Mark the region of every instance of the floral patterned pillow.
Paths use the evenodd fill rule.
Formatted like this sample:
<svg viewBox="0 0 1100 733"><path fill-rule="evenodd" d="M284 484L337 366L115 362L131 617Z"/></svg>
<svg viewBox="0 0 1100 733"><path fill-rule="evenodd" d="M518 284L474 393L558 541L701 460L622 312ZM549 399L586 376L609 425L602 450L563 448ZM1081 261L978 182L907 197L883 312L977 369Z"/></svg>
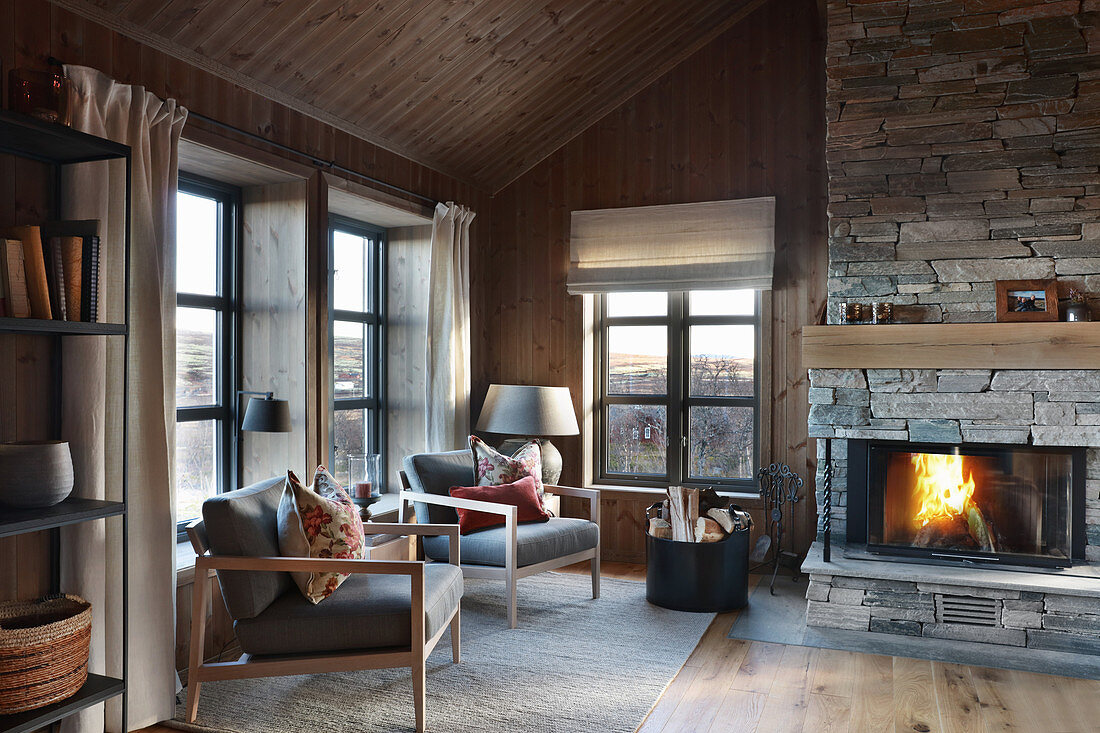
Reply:
<svg viewBox="0 0 1100 733"><path fill-rule="evenodd" d="M473 453L475 465L475 478L478 486L495 486L512 483L529 475L534 479L536 490L540 503L544 503L544 494L542 476L541 448L538 442L533 440L524 444L510 457L498 452L476 436L471 435L468 440Z"/></svg>
<svg viewBox="0 0 1100 733"><path fill-rule="evenodd" d="M316 469L313 486L304 486L292 471L288 471L278 511L278 529L280 554L285 557L361 559L365 556L364 530L358 509L339 483L332 477L323 465ZM296 572L291 575L302 594L312 603L316 604L328 597L347 578L346 574L330 572Z"/></svg>

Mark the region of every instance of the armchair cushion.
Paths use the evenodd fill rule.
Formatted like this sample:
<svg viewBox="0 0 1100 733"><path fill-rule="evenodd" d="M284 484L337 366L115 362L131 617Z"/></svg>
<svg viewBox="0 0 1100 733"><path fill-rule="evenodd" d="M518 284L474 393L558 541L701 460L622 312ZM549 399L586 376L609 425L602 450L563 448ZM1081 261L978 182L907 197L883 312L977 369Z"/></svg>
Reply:
<svg viewBox="0 0 1100 733"><path fill-rule="evenodd" d="M517 525L517 567L524 567L596 547L599 540L599 527L591 521L571 518L551 518L549 522ZM496 527L460 537L461 563L505 567L506 528ZM434 560L447 561L449 556L448 538L444 536L422 538L426 556Z"/></svg>
<svg viewBox="0 0 1100 733"><path fill-rule="evenodd" d="M352 574L341 586L340 592L332 595L323 604L313 605L293 587L256 617L236 621L234 626L242 651L252 655L317 653L388 648L409 648L411 641L411 586L409 577L404 575L374 575ZM425 639L432 638L447 622L451 612L458 604L463 591L462 570L449 564L430 564L425 567Z"/></svg>
<svg viewBox="0 0 1100 733"><path fill-rule="evenodd" d="M324 466L317 466L313 486L305 487L293 472L288 470L279 509L278 522L280 554L287 557L300 557L350 559L361 559L365 556L363 526L358 509L338 482L332 477ZM292 572L291 576L305 598L316 605L333 593L348 576L340 573Z"/></svg>
<svg viewBox="0 0 1100 733"><path fill-rule="evenodd" d="M469 443L475 465L475 473L478 486L494 486L513 483L527 476L533 477L537 496L541 505L543 501L542 461L541 447L538 441L528 441L510 456L505 455L494 449L475 435L469 435Z"/></svg>
<svg viewBox="0 0 1100 733"><path fill-rule="evenodd" d="M536 484L532 476L526 476L515 482L496 486L454 487L450 488L450 495L457 498L463 498L512 505L518 508L517 521L522 522L544 522L550 520L550 515L544 510L536 489ZM470 534L490 527L505 525L505 519L503 515L467 509L457 508L461 534Z"/></svg>
<svg viewBox="0 0 1100 733"><path fill-rule="evenodd" d="M473 456L469 449L445 452L408 455L404 460L404 468L412 491L430 493L449 497L449 488L457 486L470 486L475 484ZM458 524L458 516L454 508L413 503L418 523Z"/></svg>
<svg viewBox="0 0 1100 733"><path fill-rule="evenodd" d="M219 555L244 556L279 556L277 521L278 508L284 484L283 477L274 477L235 491L217 495L206 500L202 508L205 529L212 554ZM218 573L218 579L228 611L234 619L247 619L258 615L294 585L288 573L241 571L223 571Z"/></svg>

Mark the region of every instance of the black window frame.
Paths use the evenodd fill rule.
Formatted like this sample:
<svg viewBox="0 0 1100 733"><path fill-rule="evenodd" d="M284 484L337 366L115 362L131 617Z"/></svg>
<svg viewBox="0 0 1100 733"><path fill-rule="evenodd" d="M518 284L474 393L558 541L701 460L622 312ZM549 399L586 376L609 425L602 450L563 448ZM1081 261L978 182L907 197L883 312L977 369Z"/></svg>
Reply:
<svg viewBox="0 0 1100 733"><path fill-rule="evenodd" d="M179 172L177 191L218 201L218 248L218 295L204 295L192 293L177 293L176 308L196 308L213 310L217 313L215 369L215 390L218 397L218 405L176 408L176 423L214 420L217 428L215 450L218 481L217 494L236 489L238 467L235 446L238 429L236 396L239 383L239 291L240 235L242 196L240 188L198 175ZM177 542L186 541L186 526L192 519L177 521Z"/></svg>
<svg viewBox="0 0 1100 733"><path fill-rule="evenodd" d="M607 316L607 295L597 293L595 307L596 322L594 330L595 401L593 475L600 484L642 487L666 487L670 485L693 487L713 487L721 491L736 493L755 493L755 477L735 478L692 477L689 473L689 408L701 406L751 407L753 411L753 466L759 466L761 447L760 387L763 364L761 315L762 300L760 291L755 291L753 315L692 315L689 311L690 291L669 291L666 314L651 316ZM751 325L754 329L753 392L752 397L713 397L691 396L689 380L690 328L697 325ZM666 394L658 395L634 394L626 395L609 394L608 328L615 326L661 326L667 329L667 373ZM658 405L666 408L666 474L633 474L612 472L607 469L609 407L613 405Z"/></svg>
<svg viewBox="0 0 1100 733"><path fill-rule="evenodd" d="M385 228L337 214L329 214L328 221L327 275L328 307L328 392L330 404L329 417L329 463L335 475L338 446L335 440L335 419L337 411L352 410L368 410L370 446L364 445L364 453L381 455L381 476L387 476L385 422L386 343L387 335L385 312L387 233ZM371 292L371 306L374 312L339 310L335 309L335 234L338 230L375 241L374 251L368 259L368 282ZM335 325L337 321L359 323L373 328L373 339L368 340L375 356L370 382L364 374L364 396L357 398L337 398L335 387ZM372 367L372 361L364 357L364 369ZM387 483L383 480L383 494Z"/></svg>

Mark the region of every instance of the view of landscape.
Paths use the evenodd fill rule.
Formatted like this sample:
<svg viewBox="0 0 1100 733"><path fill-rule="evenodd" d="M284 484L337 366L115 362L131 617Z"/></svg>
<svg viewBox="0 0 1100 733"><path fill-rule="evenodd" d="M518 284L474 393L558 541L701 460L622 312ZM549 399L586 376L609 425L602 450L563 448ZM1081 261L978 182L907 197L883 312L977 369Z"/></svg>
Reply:
<svg viewBox="0 0 1100 733"><path fill-rule="evenodd" d="M734 324L687 326L688 374L687 381L690 398L753 398L754 390L755 333L752 325ZM687 416L688 468L692 478L751 478L753 468L754 408L728 404L690 405ZM668 327L664 325L610 325L606 331L608 343L608 395L662 396L668 392ZM614 473L637 474L666 474L667 412L666 405L612 404L607 412L607 470ZM739 290L690 293L689 308L693 314L728 316L752 314L754 306ZM625 293L608 296L608 316L665 316L665 293Z"/></svg>
<svg viewBox="0 0 1100 733"><path fill-rule="evenodd" d="M180 191L177 196L177 292L212 296L218 294L218 257L219 225L218 202L213 199ZM176 407L214 406L218 404L217 375L217 310L179 307L176 312ZM177 421L175 448L176 501L177 521L186 521L200 516L202 502L217 491L217 460L219 420Z"/></svg>
<svg viewBox="0 0 1100 733"><path fill-rule="evenodd" d="M335 448L330 470L335 478L346 485L348 481L347 455L372 452L372 422L369 410L341 405L340 400L368 398L373 397L374 371L367 366L375 364L372 346L377 337L374 327L358 322L335 320L333 324L333 392L334 402L332 442ZM373 309L374 296L371 286L372 253L376 252L375 242L371 238L338 229L333 232L333 303L335 309L357 313L370 313Z"/></svg>
<svg viewBox="0 0 1100 733"><path fill-rule="evenodd" d="M754 420L752 408L732 406L692 406L688 413L689 468L692 476L703 478L751 478L753 467ZM607 468L610 472L634 474L665 474L666 448L666 409L664 405L611 405L608 414L608 445ZM753 359L724 358L708 355L690 360L692 393L696 395L731 395L752 397ZM667 371L666 360L634 354L611 354L609 368L612 394L663 394ZM697 390L697 386L708 385L707 391Z"/></svg>

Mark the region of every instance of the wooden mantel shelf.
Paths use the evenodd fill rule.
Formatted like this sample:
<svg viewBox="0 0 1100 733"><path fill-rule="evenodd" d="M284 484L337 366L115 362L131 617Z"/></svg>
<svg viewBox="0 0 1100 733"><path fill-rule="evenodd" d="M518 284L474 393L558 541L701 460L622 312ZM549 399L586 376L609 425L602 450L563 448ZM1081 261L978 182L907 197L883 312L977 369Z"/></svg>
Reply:
<svg viewBox="0 0 1100 733"><path fill-rule="evenodd" d="M1072 323L1049 322L1045 323L988 323L807 326L803 330L803 363L806 368L898 368L1100 369L1100 322Z"/></svg>

